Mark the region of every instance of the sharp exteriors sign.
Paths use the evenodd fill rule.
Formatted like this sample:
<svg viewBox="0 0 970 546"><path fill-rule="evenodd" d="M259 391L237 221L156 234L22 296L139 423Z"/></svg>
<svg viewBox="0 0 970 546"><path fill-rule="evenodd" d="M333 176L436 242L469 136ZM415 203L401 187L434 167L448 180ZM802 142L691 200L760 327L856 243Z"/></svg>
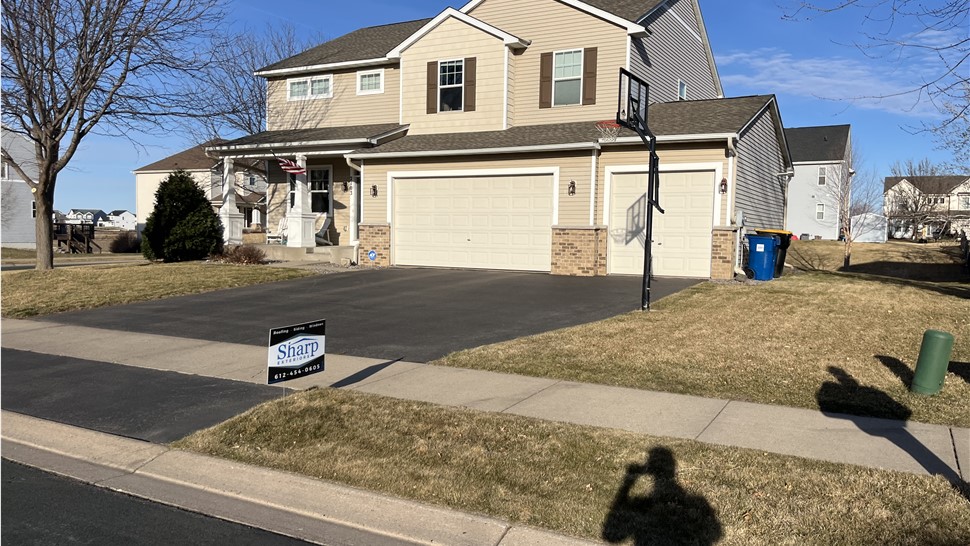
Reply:
<svg viewBox="0 0 970 546"><path fill-rule="evenodd" d="M323 371L325 356L325 319L307 323L285 327L271 329L269 333L268 366L268 383L271 384L298 378Z"/></svg>

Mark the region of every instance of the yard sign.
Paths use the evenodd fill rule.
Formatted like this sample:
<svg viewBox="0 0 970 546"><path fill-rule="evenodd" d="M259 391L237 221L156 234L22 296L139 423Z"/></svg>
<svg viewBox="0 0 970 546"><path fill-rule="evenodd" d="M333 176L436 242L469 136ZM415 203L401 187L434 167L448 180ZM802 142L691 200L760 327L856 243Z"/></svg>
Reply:
<svg viewBox="0 0 970 546"><path fill-rule="evenodd" d="M302 324L271 329L269 333L268 364L268 385L313 374L324 370L325 350L325 320L321 320Z"/></svg>

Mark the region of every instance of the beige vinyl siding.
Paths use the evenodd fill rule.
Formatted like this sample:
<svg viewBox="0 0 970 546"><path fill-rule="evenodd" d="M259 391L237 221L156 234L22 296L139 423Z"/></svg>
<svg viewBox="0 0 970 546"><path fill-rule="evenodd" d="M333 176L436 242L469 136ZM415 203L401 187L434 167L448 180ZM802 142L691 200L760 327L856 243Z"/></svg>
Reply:
<svg viewBox="0 0 970 546"><path fill-rule="evenodd" d="M589 209L591 161L590 150L555 154L528 154L476 156L469 160L442 158L438 161L430 162L426 159L374 160L363 159L364 173L363 224L387 224L387 174L392 171L481 171L480 175L489 176L488 170L511 169L559 168L559 190L558 194L559 212L558 226L589 226ZM568 196L568 185L571 180L576 182L577 190L575 195ZM378 197L371 197L369 191L372 185L378 185Z"/></svg>
<svg viewBox="0 0 970 546"><path fill-rule="evenodd" d="M743 212L746 226L756 228L784 229L785 210L787 193L784 178L776 175L786 170L775 130L770 109L766 109L746 131L741 134L737 146L737 176L736 209Z"/></svg>
<svg viewBox="0 0 970 546"><path fill-rule="evenodd" d="M642 23L652 31L650 38L635 38L631 40L630 63L632 72L644 78L650 85L650 102L669 102L678 100L678 80L683 80L687 85L687 100L717 99L717 89L707 54L706 45L697 37L701 35L692 0L676 0L658 10ZM685 23L691 30L684 28Z"/></svg>
<svg viewBox="0 0 970 546"><path fill-rule="evenodd" d="M403 52L401 65L404 80L402 109L404 123L410 124L409 134L448 133L471 131L502 130L503 126L504 70L506 45L499 38L484 32L454 18L448 18ZM427 63L472 58L476 58L476 106L473 112L461 111L427 114ZM467 96L462 105L467 105Z"/></svg>
<svg viewBox="0 0 970 546"><path fill-rule="evenodd" d="M725 146L718 146L714 143L704 143L700 144L660 144L657 151L660 161L662 172L672 164L722 163L722 177L729 177L729 163ZM612 167L634 165L642 165L647 168L649 153L645 146L617 146L604 148L598 163L595 221L600 224L603 219L604 193L607 168ZM729 200L722 198L719 219L720 225L729 225Z"/></svg>
<svg viewBox="0 0 970 546"><path fill-rule="evenodd" d="M514 117L510 118L510 125L522 126L615 118L618 68L626 66L627 33L625 29L554 0L486 0L471 11L470 15L525 40L531 40L531 44L525 52L515 56L516 84L514 91ZM596 98L596 105L573 105L539 109L539 96L540 57L542 53L598 47Z"/></svg>
<svg viewBox="0 0 970 546"><path fill-rule="evenodd" d="M317 74L313 76L331 74L333 94L332 98L324 98L304 100L287 100L287 79L297 79L304 76L295 76L288 78L271 79L267 81L267 130L279 130L398 123L400 118L400 71L397 66L390 65L381 67L366 67L358 70L367 71L384 68L383 93L362 95L357 95L357 69L351 69Z"/></svg>

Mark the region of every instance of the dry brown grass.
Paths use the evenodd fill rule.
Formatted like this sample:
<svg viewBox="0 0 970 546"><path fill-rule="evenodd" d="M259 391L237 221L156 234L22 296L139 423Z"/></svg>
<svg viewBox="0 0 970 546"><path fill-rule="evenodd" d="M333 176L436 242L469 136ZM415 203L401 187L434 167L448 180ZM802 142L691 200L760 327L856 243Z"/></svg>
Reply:
<svg viewBox="0 0 970 546"><path fill-rule="evenodd" d="M828 382L822 409L850 413L970 427L970 285L927 283L829 273L805 273L755 285L705 283L658 302L650 313L630 313L603 321L454 353L438 360L434 364L807 408L820 408L819 391ZM942 392L930 398L909 393L908 388L924 330L934 328L956 335L949 377ZM859 383L856 387L839 386L828 367L841 368Z"/></svg>
<svg viewBox="0 0 970 546"><path fill-rule="evenodd" d="M970 282L970 276L962 265L958 253L959 244L954 241L922 244L905 241L892 241L885 243L853 243L850 266L843 269L844 244L837 241L799 241L795 240L788 252L786 263L800 270L813 271L838 271L871 274L913 280L940 282Z"/></svg>
<svg viewBox="0 0 970 546"><path fill-rule="evenodd" d="M18 271L2 273L2 316L23 318L60 312L123 304L235 287L297 278L313 274L302 270L193 262L195 263L68 267L57 268L49 271Z"/></svg>
<svg viewBox="0 0 970 546"><path fill-rule="evenodd" d="M227 422L178 442L176 447L303 474L462 510L483 513L580 537L617 541L631 536L636 544L709 544L720 535L724 545L967 544L970 539L970 504L942 478L917 476L664 438L384 398L358 393L326 389L303 392L261 406ZM628 496L619 493L626 478L633 484Z"/></svg>

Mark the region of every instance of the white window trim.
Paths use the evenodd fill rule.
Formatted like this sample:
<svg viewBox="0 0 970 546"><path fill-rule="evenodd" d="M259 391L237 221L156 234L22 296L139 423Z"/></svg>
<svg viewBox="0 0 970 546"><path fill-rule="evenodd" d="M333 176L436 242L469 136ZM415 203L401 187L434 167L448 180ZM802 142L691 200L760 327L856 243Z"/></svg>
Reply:
<svg viewBox="0 0 970 546"><path fill-rule="evenodd" d="M678 78L677 94L678 100L685 101L687 100L687 82L686 82ZM683 90L683 95L681 95L681 87Z"/></svg>
<svg viewBox="0 0 970 546"><path fill-rule="evenodd" d="M384 90L384 68L379 69L358 71L356 78L357 82L356 87L357 90L356 95L364 95L383 94ZM379 89L373 90L361 90L362 76L372 75L376 74L380 76L380 84Z"/></svg>
<svg viewBox="0 0 970 546"><path fill-rule="evenodd" d="M827 167L823 165L818 167L818 173L817 186L827 186Z"/></svg>
<svg viewBox="0 0 970 546"><path fill-rule="evenodd" d="M326 99L332 98L333 94L333 77L331 73L326 75L300 78L286 79L287 101L300 101ZM312 87L313 81L325 80L329 81L329 93L318 95L312 95ZM292 84L299 82L307 82L307 95L303 97L292 97L291 92Z"/></svg>
<svg viewBox="0 0 970 546"><path fill-rule="evenodd" d="M438 76L437 97L438 113L448 114L449 113L464 112L466 104L464 90L465 92L465 86L466 68L464 58L457 58L455 59L446 59L438 61ZM462 83L454 85L442 86L440 82L441 74L441 69L442 63L449 63L452 62L460 62L462 69ZM461 89L462 106L460 110L442 111L441 108L441 90L444 88L454 88L457 87Z"/></svg>
<svg viewBox="0 0 970 546"><path fill-rule="evenodd" d="M819 202L816 206L816 220L822 221L825 220L825 205Z"/></svg>
<svg viewBox="0 0 970 546"><path fill-rule="evenodd" d="M0 179L7 180L11 177L9 175L10 171L9 164L5 161L0 161Z"/></svg>
<svg viewBox="0 0 970 546"><path fill-rule="evenodd" d="M575 48L565 50L553 51L552 74L552 108L563 107L568 107L581 106L583 102L583 91L585 63L585 52L584 48ZM576 77L565 78L557 80L555 75L556 63L556 55L563 53L573 53L577 51L580 55L579 86L580 89L578 102L569 104L562 104L560 105L556 103L556 85L557 81L569 81L577 79Z"/></svg>

